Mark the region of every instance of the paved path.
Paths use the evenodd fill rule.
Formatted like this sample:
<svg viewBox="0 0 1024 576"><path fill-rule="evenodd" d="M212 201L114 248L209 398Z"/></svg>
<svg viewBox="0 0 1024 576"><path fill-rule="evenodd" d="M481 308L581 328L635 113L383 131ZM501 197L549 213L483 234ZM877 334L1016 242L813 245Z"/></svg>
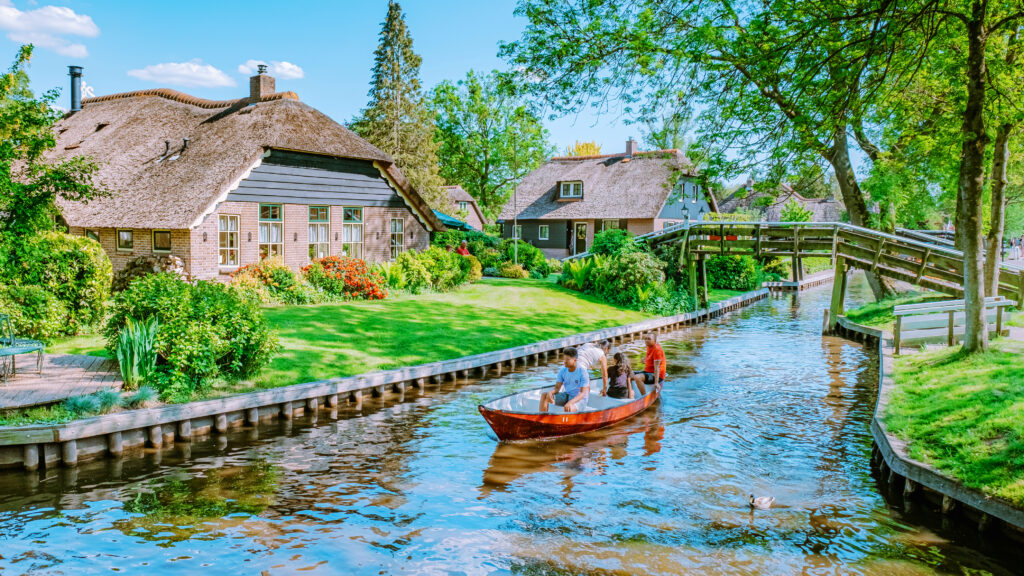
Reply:
<svg viewBox="0 0 1024 576"><path fill-rule="evenodd" d="M87 394L106 388L121 389L122 382L115 362L106 358L92 356L49 354L44 355L42 375L35 373L35 354L18 356L18 374L8 379L6 384L0 383L0 409L24 407L57 402L69 397Z"/></svg>

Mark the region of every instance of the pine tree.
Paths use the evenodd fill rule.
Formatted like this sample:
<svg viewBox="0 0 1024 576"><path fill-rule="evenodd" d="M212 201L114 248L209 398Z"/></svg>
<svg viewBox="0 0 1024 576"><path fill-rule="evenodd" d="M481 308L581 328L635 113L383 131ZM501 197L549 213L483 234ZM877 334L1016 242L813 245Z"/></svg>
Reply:
<svg viewBox="0 0 1024 576"><path fill-rule="evenodd" d="M413 51L412 42L399 4L391 0L380 34L380 42L376 50L368 105L353 122L351 128L362 137L393 157L398 167L424 200L434 208L442 208L447 202L440 177L437 156L439 144L434 141L434 124L432 115L423 96L419 76L421 57Z"/></svg>

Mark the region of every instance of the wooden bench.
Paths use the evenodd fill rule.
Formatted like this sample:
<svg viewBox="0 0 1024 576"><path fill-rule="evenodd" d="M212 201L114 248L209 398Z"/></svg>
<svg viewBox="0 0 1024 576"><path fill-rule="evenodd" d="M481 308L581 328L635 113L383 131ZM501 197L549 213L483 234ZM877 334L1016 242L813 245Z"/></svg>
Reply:
<svg viewBox="0 0 1024 576"><path fill-rule="evenodd" d="M41 375L42 367L43 353L45 346L42 342L34 340L16 338L9 315L0 313L0 377L5 384L8 378L16 374L16 366L15 357L20 354L37 353L37 370Z"/></svg>
<svg viewBox="0 0 1024 576"><path fill-rule="evenodd" d="M894 339L894 351L898 356L902 344L913 343L919 344L945 341L949 347L962 340L965 328L965 304L962 300L947 300L895 306L894 311L895 322ZM1012 301L1000 296L985 298L985 321L991 335L1003 335L1003 308L1015 305Z"/></svg>

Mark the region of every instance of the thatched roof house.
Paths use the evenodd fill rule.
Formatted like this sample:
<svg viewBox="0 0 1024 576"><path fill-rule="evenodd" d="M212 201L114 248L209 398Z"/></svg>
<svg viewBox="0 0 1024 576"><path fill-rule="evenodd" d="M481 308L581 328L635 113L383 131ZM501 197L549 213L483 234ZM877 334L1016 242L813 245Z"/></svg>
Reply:
<svg viewBox="0 0 1024 576"><path fill-rule="evenodd" d="M780 221L782 209L791 201L795 201L813 213L812 221L819 222L838 222L842 220L845 213L845 206L835 198L805 198L793 189L791 185L784 183L780 184L777 195L764 192L757 192L753 190L752 182L748 182L745 186L739 188L720 202L721 213L731 213L741 209L757 213L765 221Z"/></svg>
<svg viewBox="0 0 1024 576"><path fill-rule="evenodd" d="M486 220L475 199L459 185L454 185L450 186L442 186L449 196L449 214L457 214L464 211L466 214L466 218L465 222L475 229L482 231Z"/></svg>
<svg viewBox="0 0 1024 576"><path fill-rule="evenodd" d="M584 252L592 242L594 234L608 228L624 228L636 234L646 233L687 220L701 220L706 213L718 211L715 199L701 184L691 162L678 150L639 151L634 140L628 140L624 153L578 157L556 157L525 176L499 217L506 238L514 235L513 220L521 238L543 249L552 256L563 256Z"/></svg>
<svg viewBox="0 0 1024 576"><path fill-rule="evenodd" d="M372 259L385 259L406 248L427 245L429 232L443 226L400 172L391 157L299 99L295 92L276 92L274 79L262 72L250 79L250 95L236 100L209 101L168 89L144 90L85 99L56 124L56 154L62 156L89 155L100 165L98 180L113 194L84 203L62 203L63 216L73 231L97 237L112 256L116 268L138 255L174 254L182 258L193 277L216 277L267 255L282 256L290 266L303 266L311 257L343 252Z"/></svg>

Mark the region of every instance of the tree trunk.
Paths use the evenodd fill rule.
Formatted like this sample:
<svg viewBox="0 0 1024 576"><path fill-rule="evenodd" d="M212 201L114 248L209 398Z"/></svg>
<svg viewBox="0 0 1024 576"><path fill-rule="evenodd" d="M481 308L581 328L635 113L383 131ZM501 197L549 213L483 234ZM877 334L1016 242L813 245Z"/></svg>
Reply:
<svg viewBox="0 0 1024 576"><path fill-rule="evenodd" d="M988 139L985 129L984 116L986 81L987 74L985 56L987 38L985 30L986 10L985 0L973 0L971 16L967 24L968 39L967 76L967 100L964 112L962 128L963 142L962 146L958 192L962 202L963 213L961 217L964 249L964 294L966 319L963 350L967 353L974 353L986 350L988 346L988 333L985 325L984 310L984 300L985 296L983 266L983 213L984 157Z"/></svg>
<svg viewBox="0 0 1024 576"><path fill-rule="evenodd" d="M845 126L837 131L833 139L833 144L825 157L833 167L844 203L850 218L851 223L856 226L868 227L868 209L850 160L849 151L848 136ZM892 294L892 288L881 277L874 273L866 271L866 277L875 298L880 299Z"/></svg>
<svg viewBox="0 0 1024 576"><path fill-rule="evenodd" d="M1005 191L1007 183L1007 167L1009 156L1009 139L1013 126L1009 123L1005 123L999 126L994 143L994 154L992 163L990 227L986 244L985 276L986 296L998 296L999 276L1001 261L1002 242L1005 226L1005 212L1006 204Z"/></svg>

